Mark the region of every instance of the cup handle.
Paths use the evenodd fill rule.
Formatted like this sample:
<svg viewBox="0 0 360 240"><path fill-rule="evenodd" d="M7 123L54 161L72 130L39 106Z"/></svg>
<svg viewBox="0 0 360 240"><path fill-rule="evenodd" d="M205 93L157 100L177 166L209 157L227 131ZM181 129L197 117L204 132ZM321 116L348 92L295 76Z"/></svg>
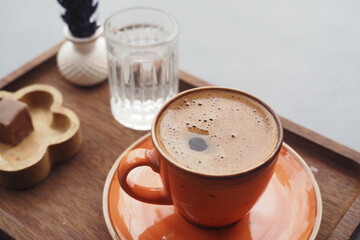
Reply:
<svg viewBox="0 0 360 240"><path fill-rule="evenodd" d="M117 171L118 180L120 185L125 192L132 197L140 201L148 203L166 205L172 204L172 201L168 193L164 187L160 188L146 187L128 181L127 178L128 175L131 170L137 167L143 166L147 166L151 167L153 171L159 174L159 164L160 156L158 152L154 149L146 149L141 148L130 151L126 154L120 161Z"/></svg>

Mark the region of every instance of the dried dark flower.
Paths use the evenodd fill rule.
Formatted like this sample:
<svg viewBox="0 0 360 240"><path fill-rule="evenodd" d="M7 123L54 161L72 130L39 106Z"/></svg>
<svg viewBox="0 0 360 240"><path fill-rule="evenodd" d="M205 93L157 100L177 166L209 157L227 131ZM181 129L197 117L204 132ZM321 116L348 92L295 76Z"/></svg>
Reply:
<svg viewBox="0 0 360 240"><path fill-rule="evenodd" d="M64 21L68 26L71 33L74 37L84 38L92 36L95 32L98 27L96 20L91 20L92 15L94 14L98 6L98 2L93 3L93 0L57 0L61 6L65 8L65 13L61 16Z"/></svg>

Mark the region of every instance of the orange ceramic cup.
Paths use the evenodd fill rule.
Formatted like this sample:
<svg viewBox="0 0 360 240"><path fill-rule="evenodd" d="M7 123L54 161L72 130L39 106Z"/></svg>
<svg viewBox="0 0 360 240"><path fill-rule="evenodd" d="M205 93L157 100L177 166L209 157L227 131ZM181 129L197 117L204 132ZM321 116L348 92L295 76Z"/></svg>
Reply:
<svg viewBox="0 0 360 240"><path fill-rule="evenodd" d="M136 149L131 151L121 159L117 170L118 180L123 190L132 197L143 202L155 204L173 204L180 214L187 220L195 225L204 227L217 228L228 226L238 221L249 212L264 191L273 173L283 140L283 131L279 118L270 107L260 100L249 94L233 89L225 89L243 94L255 100L266 108L274 118L278 129L277 136L277 141L274 148L269 156L261 164L250 169L229 175L213 175L194 172L180 165L172 160L159 146L159 138L156 133L156 128L159 117L173 101L186 94L190 94L199 91L215 89L219 89L219 87L207 87L203 88L192 89L181 93L176 96L167 103L163 107L156 116L153 122L151 132L154 149ZM164 186L163 188L150 188L138 185L127 178L130 171L138 166L149 166L160 175Z"/></svg>

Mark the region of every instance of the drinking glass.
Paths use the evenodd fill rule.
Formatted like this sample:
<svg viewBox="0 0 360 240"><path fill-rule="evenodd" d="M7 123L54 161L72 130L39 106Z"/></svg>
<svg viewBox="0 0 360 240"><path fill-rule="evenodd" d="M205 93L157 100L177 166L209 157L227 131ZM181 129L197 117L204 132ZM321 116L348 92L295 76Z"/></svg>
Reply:
<svg viewBox="0 0 360 240"><path fill-rule="evenodd" d="M138 130L149 130L153 119L156 113L164 103L178 93L178 36L179 28L176 19L168 13L158 9L141 7L142 8L132 8L120 11L114 14L107 19L104 25L109 68L110 101L112 113L116 120L125 126L131 128Z"/></svg>

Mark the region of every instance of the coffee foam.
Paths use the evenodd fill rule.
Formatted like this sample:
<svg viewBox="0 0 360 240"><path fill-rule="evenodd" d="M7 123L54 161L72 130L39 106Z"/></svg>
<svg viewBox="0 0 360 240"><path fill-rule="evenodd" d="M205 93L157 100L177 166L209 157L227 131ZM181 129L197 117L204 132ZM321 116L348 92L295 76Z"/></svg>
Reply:
<svg viewBox="0 0 360 240"><path fill-rule="evenodd" d="M155 129L158 142L161 148L168 158L182 166L199 173L211 175L228 175L245 171L259 165L266 160L276 146L278 138L278 127L273 115L262 104L246 95L240 93L222 89L213 89L193 92L180 97L171 103L160 116Z"/></svg>

